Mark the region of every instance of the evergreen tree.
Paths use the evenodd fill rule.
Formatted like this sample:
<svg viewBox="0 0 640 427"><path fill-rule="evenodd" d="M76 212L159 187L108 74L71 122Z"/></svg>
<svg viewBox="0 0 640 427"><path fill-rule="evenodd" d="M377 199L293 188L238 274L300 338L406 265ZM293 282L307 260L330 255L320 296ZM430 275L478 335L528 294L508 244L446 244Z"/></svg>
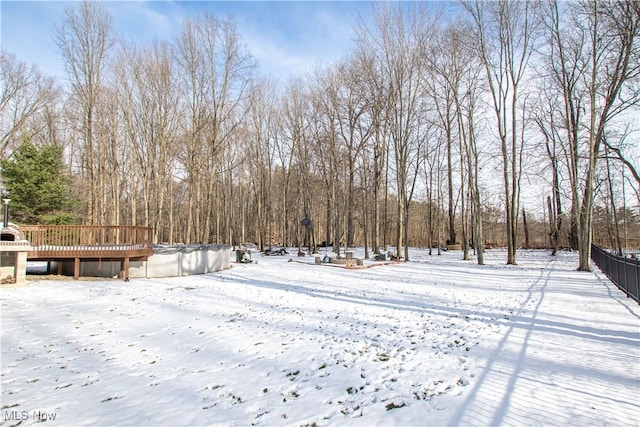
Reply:
<svg viewBox="0 0 640 427"><path fill-rule="evenodd" d="M3 196L10 198L11 222L31 224L66 224L73 223L75 216L71 211L74 202L70 196L70 180L65 168L62 158L62 147L57 145L49 145L37 147L30 141L25 141L13 154L10 158L0 160L0 168L4 185L10 194Z"/></svg>

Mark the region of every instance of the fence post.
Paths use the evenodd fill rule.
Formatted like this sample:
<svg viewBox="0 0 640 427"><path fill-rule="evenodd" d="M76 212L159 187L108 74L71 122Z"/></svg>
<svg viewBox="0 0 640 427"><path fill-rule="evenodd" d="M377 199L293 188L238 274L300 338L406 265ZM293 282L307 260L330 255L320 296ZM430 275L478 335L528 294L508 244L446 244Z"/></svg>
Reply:
<svg viewBox="0 0 640 427"><path fill-rule="evenodd" d="M635 262L635 276L636 282L635 280L636 286L636 300L640 305L640 261L636 255Z"/></svg>

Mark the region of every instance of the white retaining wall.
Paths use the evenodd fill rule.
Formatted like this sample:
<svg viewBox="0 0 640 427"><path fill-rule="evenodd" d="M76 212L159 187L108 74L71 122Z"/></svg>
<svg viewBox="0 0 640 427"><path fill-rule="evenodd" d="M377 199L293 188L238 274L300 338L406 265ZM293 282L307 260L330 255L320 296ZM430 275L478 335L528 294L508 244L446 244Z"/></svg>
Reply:
<svg viewBox="0 0 640 427"><path fill-rule="evenodd" d="M154 255L149 257L147 261L130 261L129 278L154 278L187 276L214 272L230 268L231 246L227 245L197 245L189 246L182 245L178 246L154 246ZM81 261L80 266L80 276L89 277L116 277L120 270L120 261ZM65 274L73 274L73 262L65 262L62 267Z"/></svg>

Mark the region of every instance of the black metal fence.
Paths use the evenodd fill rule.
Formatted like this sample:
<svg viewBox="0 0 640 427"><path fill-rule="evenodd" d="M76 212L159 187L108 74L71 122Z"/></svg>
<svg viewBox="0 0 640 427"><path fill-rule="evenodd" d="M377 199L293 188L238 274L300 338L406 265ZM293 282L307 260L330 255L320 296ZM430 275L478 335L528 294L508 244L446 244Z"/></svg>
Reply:
<svg viewBox="0 0 640 427"><path fill-rule="evenodd" d="M633 258L621 257L607 252L599 247L592 245L591 258L596 265L611 279L613 283L629 297L633 298L636 302L640 303L640 260Z"/></svg>

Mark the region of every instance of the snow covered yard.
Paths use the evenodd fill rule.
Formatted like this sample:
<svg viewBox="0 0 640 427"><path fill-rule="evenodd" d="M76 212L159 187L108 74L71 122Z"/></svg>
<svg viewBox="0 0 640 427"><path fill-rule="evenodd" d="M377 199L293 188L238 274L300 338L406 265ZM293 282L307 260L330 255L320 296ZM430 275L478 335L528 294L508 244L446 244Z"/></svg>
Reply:
<svg viewBox="0 0 640 427"><path fill-rule="evenodd" d="M133 279L128 283L117 281L33 281L28 288L1 288L1 421L7 425L36 423L40 419L59 425L479 425L640 425L640 307L617 290L602 273L576 273L577 254L562 252L555 260L545 251L520 251L518 266L506 266L504 251L488 251L486 267L460 260L460 251L431 257L419 249L411 251L412 263L361 270L346 269L287 261L292 256L254 257L258 264L234 264L231 270L200 276L164 279Z"/></svg>

